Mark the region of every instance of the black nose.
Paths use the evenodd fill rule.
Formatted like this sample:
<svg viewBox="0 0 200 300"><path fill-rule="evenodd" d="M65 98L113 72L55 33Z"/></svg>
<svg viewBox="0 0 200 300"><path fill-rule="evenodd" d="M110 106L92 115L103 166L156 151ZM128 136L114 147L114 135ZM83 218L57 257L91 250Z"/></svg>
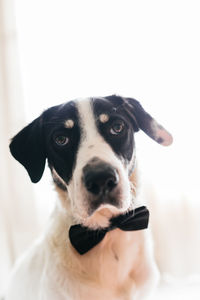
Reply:
<svg viewBox="0 0 200 300"><path fill-rule="evenodd" d="M83 169L83 180L84 184L88 191L95 195L106 194L107 194L113 190L117 185L119 181L119 177L116 169L114 168L110 165L106 163L99 161L101 162L90 163L86 165Z"/></svg>

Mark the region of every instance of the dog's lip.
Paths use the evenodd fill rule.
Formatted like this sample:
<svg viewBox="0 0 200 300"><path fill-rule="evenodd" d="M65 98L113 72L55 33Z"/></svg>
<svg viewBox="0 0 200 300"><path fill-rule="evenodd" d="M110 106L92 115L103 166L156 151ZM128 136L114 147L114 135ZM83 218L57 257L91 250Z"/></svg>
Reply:
<svg viewBox="0 0 200 300"><path fill-rule="evenodd" d="M103 203L97 203L97 205L93 205L93 207L90 207L88 214L90 216L94 215L97 212L101 214L103 214L105 210L106 211L110 211L115 214L121 212L121 205L117 205L105 202L101 202Z"/></svg>

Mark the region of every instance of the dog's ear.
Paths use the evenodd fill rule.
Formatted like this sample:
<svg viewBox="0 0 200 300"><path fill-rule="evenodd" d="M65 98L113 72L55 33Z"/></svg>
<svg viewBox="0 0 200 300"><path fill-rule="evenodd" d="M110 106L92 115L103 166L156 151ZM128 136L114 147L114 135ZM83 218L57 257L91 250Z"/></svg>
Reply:
<svg viewBox="0 0 200 300"><path fill-rule="evenodd" d="M138 128L142 129L146 134L158 143L164 146L168 146L168 145L172 144L173 140L172 135L164 128L154 119L153 119L151 115L146 112L138 101L132 98L124 98L126 110L130 117L134 119L134 123L136 124Z"/></svg>
<svg viewBox="0 0 200 300"><path fill-rule="evenodd" d="M15 159L19 161L26 169L30 177L32 182L34 183L38 182L41 178L44 171L46 158L42 130L42 121L40 116L19 132L12 140L10 144L10 150Z"/></svg>

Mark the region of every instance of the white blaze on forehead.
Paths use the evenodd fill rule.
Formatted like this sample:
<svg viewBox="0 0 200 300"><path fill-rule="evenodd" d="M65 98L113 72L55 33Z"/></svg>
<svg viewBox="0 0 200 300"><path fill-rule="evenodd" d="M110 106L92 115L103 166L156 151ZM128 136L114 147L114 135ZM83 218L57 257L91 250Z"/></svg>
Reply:
<svg viewBox="0 0 200 300"><path fill-rule="evenodd" d="M65 127L68 128L73 128L74 126L74 121L70 119L69 119L65 121Z"/></svg>
<svg viewBox="0 0 200 300"><path fill-rule="evenodd" d="M86 141L90 140L92 141L95 136L96 138L97 132L97 127L96 129L95 119L91 104L91 100L90 98L86 98L84 99L80 99L77 104L78 112L79 112L80 122L81 123L80 126L82 130L83 134L83 138L85 138L88 140Z"/></svg>
<svg viewBox="0 0 200 300"><path fill-rule="evenodd" d="M80 125L82 134L79 151L77 155L77 164L81 169L91 158L97 157L102 160L112 163L116 163L116 159L113 151L108 143L107 143L99 132L97 127L94 113L92 107L91 99L89 98L78 101L77 106L79 114L80 120Z"/></svg>
<svg viewBox="0 0 200 300"><path fill-rule="evenodd" d="M109 116L106 114L101 114L99 117L100 122L105 123L109 120Z"/></svg>

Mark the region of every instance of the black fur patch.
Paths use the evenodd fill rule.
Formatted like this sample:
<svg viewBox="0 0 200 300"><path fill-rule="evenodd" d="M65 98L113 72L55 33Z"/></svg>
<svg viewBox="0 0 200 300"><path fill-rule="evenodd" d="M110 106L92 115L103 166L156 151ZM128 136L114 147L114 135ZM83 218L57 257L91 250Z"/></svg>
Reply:
<svg viewBox="0 0 200 300"><path fill-rule="evenodd" d="M60 177L68 184L72 176L73 170L75 167L76 161L76 157L80 141L81 132L80 132L78 112L75 103L72 101L65 104L53 107L49 109L43 113L43 122L45 141L47 157L50 169L54 168ZM67 136L69 142L65 145L61 146L56 144L55 138L59 136ZM71 128L66 128L64 124L68 119L74 120L74 126Z"/></svg>
<svg viewBox="0 0 200 300"><path fill-rule="evenodd" d="M123 98L116 96L109 96L104 98L93 98L92 101L93 109L96 121L97 127L100 133L104 138L105 140L112 148L119 157L123 157L126 160L130 161L132 157L134 146L134 131L138 131L136 124L133 124L133 120L130 119L125 110L123 105L124 103ZM113 135L110 132L112 125L118 120L122 121L125 125L124 129L121 134ZM102 114L106 114L109 116L109 120L105 123L99 122L99 116Z"/></svg>
<svg viewBox="0 0 200 300"><path fill-rule="evenodd" d="M26 169L31 179L34 183L38 182L41 178L45 167L46 155L44 146L44 142L42 122L42 118L39 117L20 131L12 140L10 144L10 150L15 159L19 161Z"/></svg>
<svg viewBox="0 0 200 300"><path fill-rule="evenodd" d="M68 184L72 176L73 169L75 166L77 153L80 141L80 131L78 113L75 103L72 101L67 103L49 108L49 109L43 112L43 114L19 132L11 141L10 148L12 154L26 169L33 183L38 182L41 178L44 170L46 158L48 161L50 169L54 168L60 177ZM65 145L57 145L55 139L60 136L66 136L69 142ZM69 119L73 120L74 124L73 128L65 128L65 122Z"/></svg>

